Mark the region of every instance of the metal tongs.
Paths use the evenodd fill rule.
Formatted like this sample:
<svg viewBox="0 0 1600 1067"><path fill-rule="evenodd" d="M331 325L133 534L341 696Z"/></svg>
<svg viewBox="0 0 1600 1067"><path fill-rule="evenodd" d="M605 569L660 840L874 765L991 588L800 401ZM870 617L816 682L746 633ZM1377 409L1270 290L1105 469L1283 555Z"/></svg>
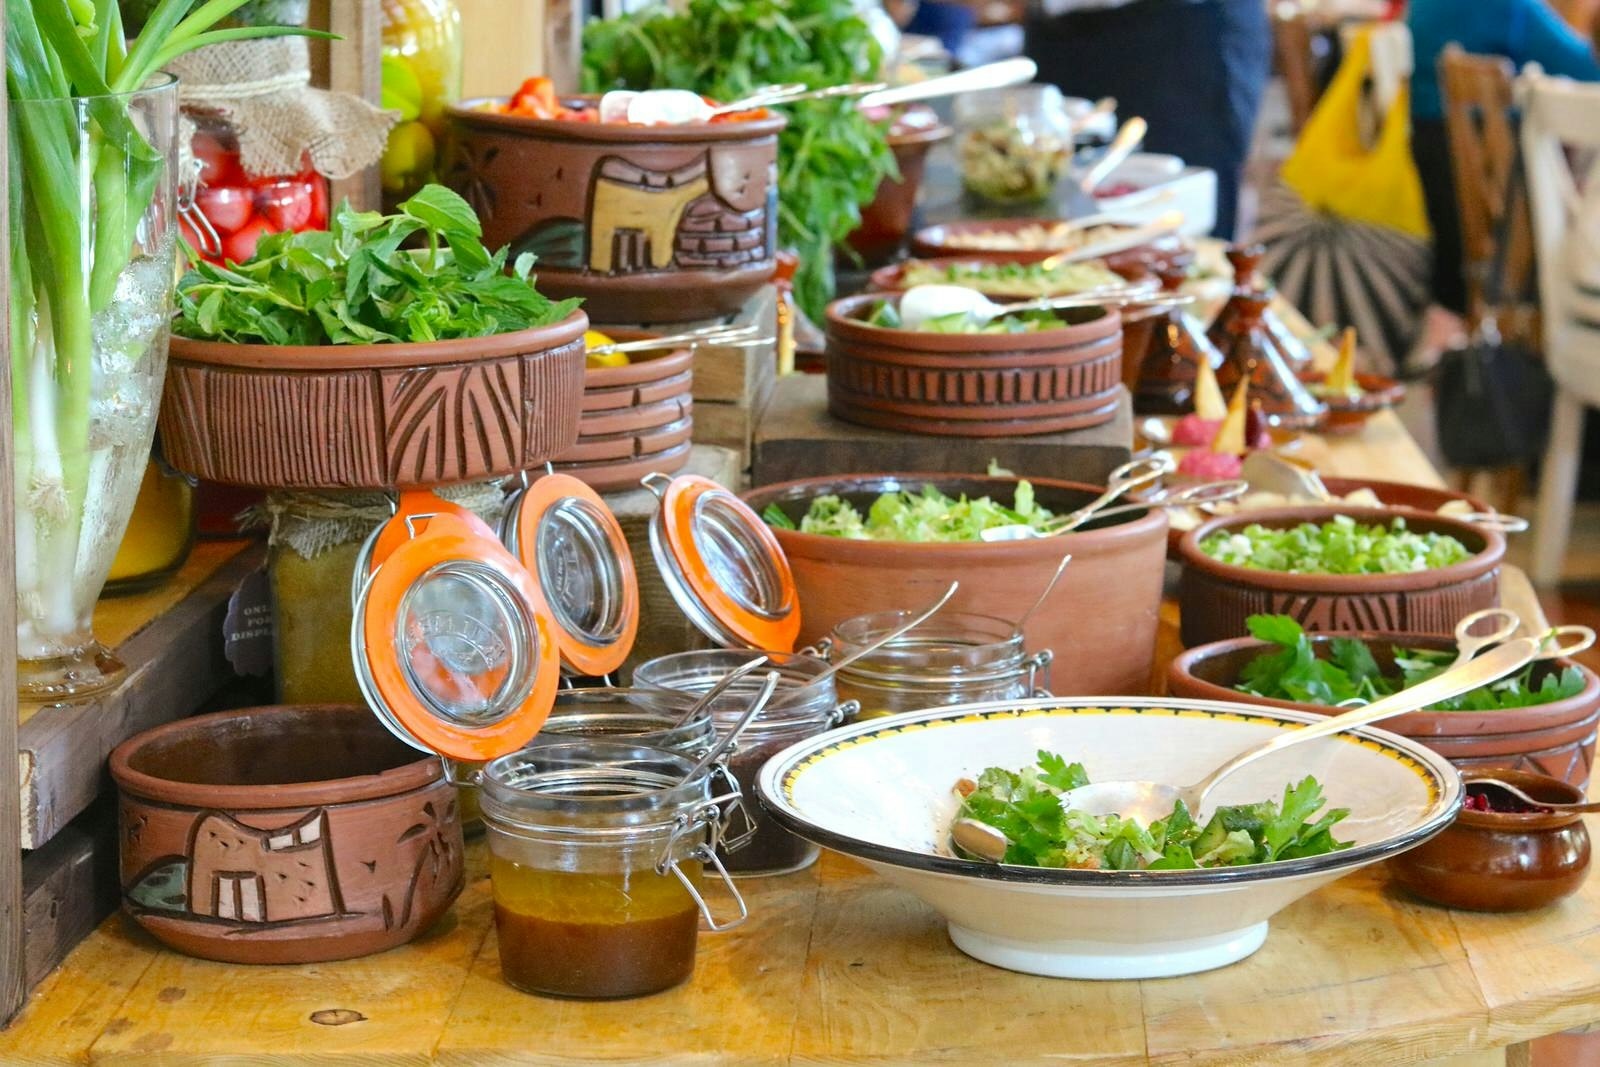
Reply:
<svg viewBox="0 0 1600 1067"><path fill-rule="evenodd" d="M1095 517L1128 492L1154 482L1176 469L1176 462L1169 452L1157 452L1152 455L1123 464L1111 472L1106 489L1100 496L1083 507L1051 520L1040 530L1026 524L1012 524L993 527L982 531L981 537L984 542L1010 541L1054 536L1068 531Z"/></svg>
<svg viewBox="0 0 1600 1067"><path fill-rule="evenodd" d="M669 335L599 345L587 350L588 355L655 350L685 345L695 348L702 345L721 347L756 347L770 343L775 339L770 335L762 336L758 324L737 325L715 325Z"/></svg>

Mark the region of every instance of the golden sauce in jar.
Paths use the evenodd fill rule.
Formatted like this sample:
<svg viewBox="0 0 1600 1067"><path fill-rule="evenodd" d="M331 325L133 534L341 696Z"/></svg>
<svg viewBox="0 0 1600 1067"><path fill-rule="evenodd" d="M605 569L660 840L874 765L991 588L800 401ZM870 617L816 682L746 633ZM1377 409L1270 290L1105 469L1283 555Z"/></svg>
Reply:
<svg viewBox="0 0 1600 1067"><path fill-rule="evenodd" d="M661 991L684 982L693 971L700 910L674 874L659 875L648 864L632 870L589 873L532 868L495 856L491 872L502 973L508 983L526 992L590 999L635 997ZM699 889L702 865L685 859L677 866Z"/></svg>

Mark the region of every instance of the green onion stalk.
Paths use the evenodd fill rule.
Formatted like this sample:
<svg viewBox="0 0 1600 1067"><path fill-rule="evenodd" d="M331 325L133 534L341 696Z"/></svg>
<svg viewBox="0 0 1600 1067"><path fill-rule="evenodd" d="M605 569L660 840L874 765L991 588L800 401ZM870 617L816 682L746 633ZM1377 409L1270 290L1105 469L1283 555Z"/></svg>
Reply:
<svg viewBox="0 0 1600 1067"><path fill-rule="evenodd" d="M24 696L68 696L102 684L89 618L132 507L153 431L171 313L178 228L175 219L177 108L175 81L160 68L195 48L226 41L308 31L275 27L214 28L247 0L160 0L137 38L126 39L117 0L5 0L10 282L10 340L15 456L19 660Z"/></svg>

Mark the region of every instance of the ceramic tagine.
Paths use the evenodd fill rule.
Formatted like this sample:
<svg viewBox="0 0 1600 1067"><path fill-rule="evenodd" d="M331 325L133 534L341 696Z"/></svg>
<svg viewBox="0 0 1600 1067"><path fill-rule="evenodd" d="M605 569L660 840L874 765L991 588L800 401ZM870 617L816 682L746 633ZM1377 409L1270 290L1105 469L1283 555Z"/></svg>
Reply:
<svg viewBox="0 0 1600 1067"><path fill-rule="evenodd" d="M1232 389L1242 380L1248 380L1262 412L1271 424L1289 430L1311 430L1321 423L1328 407L1311 394L1270 338L1263 320L1269 298L1265 292L1236 293L1229 305L1235 312L1219 331L1214 325L1209 334L1225 358L1216 375L1223 390Z"/></svg>
<svg viewBox="0 0 1600 1067"><path fill-rule="evenodd" d="M1261 295L1266 302L1261 318L1264 334L1292 371L1297 374L1310 370L1314 361L1309 345L1294 335L1282 318L1270 307L1275 291L1258 270L1265 251L1263 245L1233 245L1225 254L1234 272L1234 284L1230 299L1213 321L1208 331L1210 339L1219 348L1226 348L1224 338L1229 327L1243 307L1243 299Z"/></svg>
<svg viewBox="0 0 1600 1067"><path fill-rule="evenodd" d="M1202 326L1181 304L1174 304L1159 311L1140 363L1134 393L1135 411L1140 414L1179 415L1195 411L1197 376L1203 363L1208 373L1220 366L1224 358L1206 335ZM1163 267L1158 271L1164 293L1177 293L1187 275L1182 268Z"/></svg>

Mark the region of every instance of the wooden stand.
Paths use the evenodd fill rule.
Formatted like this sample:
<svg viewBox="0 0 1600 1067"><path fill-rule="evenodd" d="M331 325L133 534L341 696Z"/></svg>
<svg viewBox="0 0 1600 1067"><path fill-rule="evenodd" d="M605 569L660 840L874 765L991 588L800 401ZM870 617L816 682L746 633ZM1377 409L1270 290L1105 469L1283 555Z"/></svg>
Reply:
<svg viewBox="0 0 1600 1067"><path fill-rule="evenodd" d="M969 438L912 435L854 425L835 418L827 412L826 379L821 375L797 374L780 379L756 431L751 484L755 486L820 475L875 472L983 472L992 461L1023 476L1046 477L1103 484L1110 470L1129 459L1133 434L1131 405L1124 391L1115 418L1101 426L1079 431L1021 437Z"/></svg>

